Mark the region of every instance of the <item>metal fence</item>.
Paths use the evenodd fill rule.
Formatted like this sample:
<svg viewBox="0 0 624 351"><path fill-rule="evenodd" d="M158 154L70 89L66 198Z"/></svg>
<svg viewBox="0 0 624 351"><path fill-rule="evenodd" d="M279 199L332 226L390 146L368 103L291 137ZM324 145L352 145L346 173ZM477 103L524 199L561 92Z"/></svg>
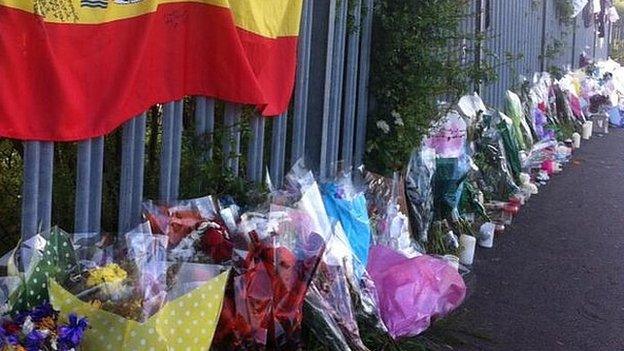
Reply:
<svg viewBox="0 0 624 351"><path fill-rule="evenodd" d="M484 47L484 58L494 69L498 79L494 82L483 87L482 94L485 101L495 107L503 108L505 92L519 82L520 77L524 76L530 79L535 72L550 71L554 68L561 69L578 67L578 60L582 51L587 50L589 56L599 59L608 58L609 41L597 38L595 24L591 20L587 26L580 14L569 24L562 21L557 11L555 0L476 0L474 7L484 6L485 19L482 29L487 37ZM607 39L611 29L607 26Z"/></svg>
<svg viewBox="0 0 624 351"><path fill-rule="evenodd" d="M361 163L364 153L368 90L369 61L373 0L305 0L299 42L297 76L292 108L282 115L268 118L253 114L248 122L251 128L250 138L241 139L242 106L226 102L223 110L217 109L218 101L201 97L194 97L194 131L211 139L217 123L230 135L219 146L226 157L222 163L235 175L259 182L268 168L274 183L281 183L285 170L298 159L303 158L323 177L331 174L339 158L348 164ZM52 206L54 142L24 142L24 164L21 233L26 238L50 228L52 221ZM119 178L118 229L121 233L139 222L144 192L146 141L146 113L134 118L122 126L122 152ZM96 232L101 230L105 136L78 142L75 187L75 211L74 232ZM183 115L188 113L189 104L182 101L174 101L161 105L160 138L159 196L162 201L176 199L180 193L180 164L182 155ZM207 159L211 159L214 145L209 144L204 151ZM247 168L240 169L242 158Z"/></svg>
<svg viewBox="0 0 624 351"><path fill-rule="evenodd" d="M361 164L365 153L372 22L373 0L305 0L299 42L297 77L292 106L287 114L266 119L256 115L249 116L250 137L241 139L242 106L226 102L221 110L221 103L202 97L191 98L195 132L212 141L216 125L223 126L229 135L219 147L226 157L223 165L235 174L259 183L268 169L275 183L280 183L287 168L301 158L323 178L333 174L339 159L348 167ZM520 74L528 75L553 65L575 65L577 55L586 46L590 46L596 57L605 58L609 48L596 39L593 27L587 28L578 21L571 31L561 24L554 12L554 0L472 0L461 29L469 33L484 34L488 37L481 46L468 39L461 43L464 48L462 59L468 62L487 62L496 67L498 81L481 88L484 101L501 108L504 91L514 84ZM51 226L53 177L54 142L25 142L24 147L24 165L21 232L23 237L29 237ZM123 125L121 165L119 177L118 230L124 231L138 223L144 194L146 135L146 114L141 114ZM77 178L75 184L75 232L96 232L101 230L104 157L104 137L99 137L77 143ZM182 116L190 111L188 102L174 101L161 105L160 140L159 198L163 200L176 199L180 193L180 167L184 124ZM561 51L547 57L548 45L558 39L564 43ZM207 159L211 158L217 145L209 143L204 151Z"/></svg>

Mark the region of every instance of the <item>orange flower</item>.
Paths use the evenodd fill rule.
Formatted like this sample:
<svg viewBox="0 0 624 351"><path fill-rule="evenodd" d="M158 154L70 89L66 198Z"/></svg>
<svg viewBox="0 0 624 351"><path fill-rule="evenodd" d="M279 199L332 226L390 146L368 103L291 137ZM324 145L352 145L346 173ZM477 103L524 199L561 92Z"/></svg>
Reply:
<svg viewBox="0 0 624 351"><path fill-rule="evenodd" d="M56 321L51 317L43 317L36 325L38 329L42 329L49 330L52 334L56 334Z"/></svg>

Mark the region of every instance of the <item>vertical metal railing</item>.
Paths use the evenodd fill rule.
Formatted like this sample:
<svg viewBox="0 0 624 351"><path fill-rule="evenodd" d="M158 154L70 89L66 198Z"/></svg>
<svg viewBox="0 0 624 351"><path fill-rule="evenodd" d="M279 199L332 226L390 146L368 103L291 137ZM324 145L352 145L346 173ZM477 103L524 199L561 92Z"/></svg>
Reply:
<svg viewBox="0 0 624 351"><path fill-rule="evenodd" d="M320 153L320 175L321 179L325 179L335 173L339 154L340 126L342 106L342 98L345 50L345 36L347 28L347 21L348 1L342 1L330 0L330 6L329 25L327 41L327 55L325 89L325 104L323 112L323 123L322 140Z"/></svg>
<svg viewBox="0 0 624 351"><path fill-rule="evenodd" d="M353 12L351 17L354 24L354 28L349 28L347 36L347 49L346 72L346 77L344 95L344 109L341 158L347 170L353 166L354 146L354 139L357 96L358 72L358 60L360 53L361 14L362 0L352 0L355 4L350 8Z"/></svg>
<svg viewBox="0 0 624 351"><path fill-rule="evenodd" d="M130 229L138 223L140 216L143 197L144 180L145 152L146 116L145 113L127 122L123 127L122 134L122 157L119 192L119 198L118 231L122 233Z"/></svg>
<svg viewBox="0 0 624 351"><path fill-rule="evenodd" d="M364 0L364 6L362 7L361 34L358 82L356 122L354 161L355 166L361 165L364 161L364 157L366 145L366 130L368 118L369 90L370 60L372 35L373 13L374 0Z"/></svg>
<svg viewBox="0 0 624 351"><path fill-rule="evenodd" d="M256 114L243 114L241 105L226 102L223 113L215 108L215 100L196 96L193 117L196 135L207 140L204 161L212 160L215 147L222 147L225 168L256 183L262 181L264 169L268 166L274 182L280 185L287 166L302 157L312 159L311 168L318 170L321 178L331 177L340 158L348 166L357 166L364 161L369 104L368 93L374 0L324 1L304 0L299 40L298 63L292 110L268 120ZM585 28L580 19L576 19L576 27L566 29L557 18L553 1L545 0L475 0L471 8L478 9L475 20L462 23L465 32L475 32L489 17L490 27L485 34L488 38L481 48L473 49L468 42L461 43L468 49L460 57L468 64L473 60L488 60L496 69L499 80L483 88L484 100L501 109L505 90L515 82L518 74L529 74L552 65L575 65L579 54L587 45L602 59L608 54L608 39L602 48L594 36L595 27ZM24 142L24 176L22 206L22 236L29 237L51 225L54 151L53 142ZM121 168L119 178L119 231L125 231L140 219L140 203L143 199L146 126L146 115L142 114L124 124L122 132ZM75 205L75 231L97 231L101 229L104 137L78 142ZM180 171L184 124L184 100L162 104L162 123L159 127L161 146L158 198L168 201L178 198L180 191ZM555 40L565 43L562 54L545 58L545 48ZM222 126L225 134L221 145L215 146L215 125ZM240 124L249 122L251 133L249 139L242 140ZM515 56L521 53L522 57L505 65L506 53ZM323 52L317 53L319 37L323 40ZM615 34L607 27L607 38ZM311 71L311 67L323 67L317 71ZM481 49L493 55L486 55Z"/></svg>
<svg viewBox="0 0 624 351"><path fill-rule="evenodd" d="M101 219L102 185L104 142L103 137L99 137L83 141L78 143L77 170L75 205L74 231L80 233L100 231Z"/></svg>
<svg viewBox="0 0 624 351"><path fill-rule="evenodd" d="M311 54L310 49L312 36L314 0L304 1L298 50L298 60L294 98L291 158L292 165L301 158L305 159L306 141L306 134L308 114L308 103L310 72L310 66Z"/></svg>

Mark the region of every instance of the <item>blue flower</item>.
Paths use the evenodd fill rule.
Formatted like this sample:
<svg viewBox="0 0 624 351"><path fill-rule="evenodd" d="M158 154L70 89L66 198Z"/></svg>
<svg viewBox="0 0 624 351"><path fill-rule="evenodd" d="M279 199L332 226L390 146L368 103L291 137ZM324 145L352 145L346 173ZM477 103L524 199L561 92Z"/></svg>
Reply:
<svg viewBox="0 0 624 351"><path fill-rule="evenodd" d="M24 344L25 348L29 351L38 351L42 349L43 344L47 338L47 334L44 333L35 329L26 335L26 338Z"/></svg>
<svg viewBox="0 0 624 351"><path fill-rule="evenodd" d="M74 314L69 314L69 321L68 325L64 325L59 328L59 350L68 350L77 347L80 343L82 339L83 335L85 331L88 327L88 320L85 318L78 318L78 316Z"/></svg>
<svg viewBox="0 0 624 351"><path fill-rule="evenodd" d="M42 320L43 318L48 317L55 317L57 312L53 309L52 305L48 302L46 302L34 308L29 314L30 315L32 320L36 323Z"/></svg>

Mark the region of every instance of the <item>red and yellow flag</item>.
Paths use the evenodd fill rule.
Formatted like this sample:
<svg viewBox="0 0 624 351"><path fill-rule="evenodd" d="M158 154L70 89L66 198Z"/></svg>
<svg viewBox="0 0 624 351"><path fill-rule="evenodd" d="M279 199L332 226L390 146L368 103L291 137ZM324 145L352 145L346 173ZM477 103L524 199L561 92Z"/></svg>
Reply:
<svg viewBox="0 0 624 351"><path fill-rule="evenodd" d="M84 139L109 133L124 122L155 104L176 100L186 95L201 95L233 102L257 105L265 116L278 115L287 109L294 85L298 33L303 0L0 0L0 136L26 140L67 141Z"/></svg>

